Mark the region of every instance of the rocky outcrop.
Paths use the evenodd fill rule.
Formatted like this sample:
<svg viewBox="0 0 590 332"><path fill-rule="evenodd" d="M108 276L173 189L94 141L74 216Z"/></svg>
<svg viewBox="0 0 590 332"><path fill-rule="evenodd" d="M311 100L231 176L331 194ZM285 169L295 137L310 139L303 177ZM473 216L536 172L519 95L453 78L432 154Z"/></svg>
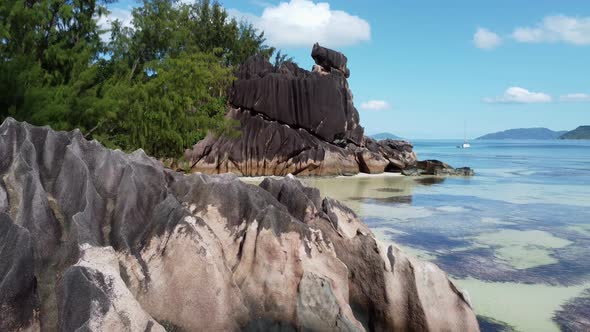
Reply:
<svg viewBox="0 0 590 332"><path fill-rule="evenodd" d="M469 167L465 167L455 168L445 163L438 160L425 160L423 161L418 161L414 167L409 168L401 170L403 175L410 176L430 175L445 176L472 176L476 173Z"/></svg>
<svg viewBox="0 0 590 332"><path fill-rule="evenodd" d="M210 135L186 152L185 157L190 163L193 171L216 174L229 172L246 176L299 174L304 175L346 175L360 172L379 173L386 171L397 171L413 166L417 160L409 142L389 140L378 142L363 136L364 130L359 122L359 115L353 104L353 99L347 82L350 72L347 67L347 58L341 53L316 45L311 52L316 64L311 72L300 68L295 63L287 62L276 68L261 56L250 57L240 68L230 96L230 110L227 117L239 122L240 137L217 137Z"/></svg>
<svg viewBox="0 0 590 332"><path fill-rule="evenodd" d="M338 71L343 74L347 79L350 75L350 72L347 67L347 58L342 53L322 47L317 43L313 45L313 46L311 55L317 65L320 66L323 71L327 72L331 72L334 70Z"/></svg>
<svg viewBox="0 0 590 332"><path fill-rule="evenodd" d="M263 115L237 109L233 109L227 114L230 118L239 121L241 136L237 138L217 137L210 135L196 145L193 150L186 154L187 159L192 161L193 170L208 174L229 173L250 176L294 174L298 175L355 174L359 172L359 167L355 157L354 149L348 149L326 142L303 129L294 129L286 125L266 119Z"/></svg>
<svg viewBox="0 0 590 332"><path fill-rule="evenodd" d="M321 197L317 189L309 188L291 176L281 180L267 179L259 186L245 184L232 175L211 176L200 174L187 175L170 171L141 151L130 154L106 149L94 141L86 141L79 132L55 132L45 127L35 127L8 119L0 127L0 331L7 331L204 331L264 331L269 330L370 331L478 331L478 326L467 297L435 266L406 255L396 247L382 245L352 211L336 201Z"/></svg>

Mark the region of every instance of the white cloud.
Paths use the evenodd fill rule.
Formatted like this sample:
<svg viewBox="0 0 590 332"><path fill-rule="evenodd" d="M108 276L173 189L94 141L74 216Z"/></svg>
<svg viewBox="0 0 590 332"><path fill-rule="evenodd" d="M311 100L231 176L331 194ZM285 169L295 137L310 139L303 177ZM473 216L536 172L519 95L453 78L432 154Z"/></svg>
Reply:
<svg viewBox="0 0 590 332"><path fill-rule="evenodd" d="M370 100L365 102L361 103L360 107L362 110L373 111L377 111L386 110L391 108L391 106L388 102L381 100Z"/></svg>
<svg viewBox="0 0 590 332"><path fill-rule="evenodd" d="M478 28L473 37L473 41L476 47L487 50L492 49L500 45L502 41L501 37L495 33L487 29L483 28Z"/></svg>
<svg viewBox="0 0 590 332"><path fill-rule="evenodd" d="M560 98L561 101L582 102L590 102L590 94L580 93L570 93L572 94L561 95Z"/></svg>
<svg viewBox="0 0 590 332"><path fill-rule="evenodd" d="M249 21L257 28L263 31L270 45L280 47L309 47L316 42L334 47L351 45L370 40L371 31L369 23L363 19L343 11L331 9L329 2L316 2L309 0L291 0L287 2L281 2L277 5L272 5L265 7L261 16L240 12L234 9L230 10L230 14L238 18L243 18Z"/></svg>
<svg viewBox="0 0 590 332"><path fill-rule="evenodd" d="M542 22L533 27L522 27L516 28L512 34L512 37L519 42L530 43L555 42L563 42L578 45L590 45L590 17L571 17L563 15L558 15L554 16L548 16L544 18Z"/></svg>
<svg viewBox="0 0 590 332"><path fill-rule="evenodd" d="M118 19L124 27L132 27L132 19L131 8L109 8L110 13L106 15L101 16L97 21L97 25L102 29L106 30L106 32L102 33L100 37L106 43L110 38L110 29L112 22Z"/></svg>
<svg viewBox="0 0 590 332"><path fill-rule="evenodd" d="M483 101L487 103L547 103L552 101L552 97L547 94L539 92L532 92L526 89L519 87L509 87L502 96L490 98L490 97L484 99Z"/></svg>

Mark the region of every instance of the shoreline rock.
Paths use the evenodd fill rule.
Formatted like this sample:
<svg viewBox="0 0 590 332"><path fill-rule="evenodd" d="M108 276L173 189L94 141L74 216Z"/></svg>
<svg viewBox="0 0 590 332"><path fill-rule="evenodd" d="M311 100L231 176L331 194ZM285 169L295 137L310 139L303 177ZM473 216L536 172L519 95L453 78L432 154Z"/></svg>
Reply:
<svg viewBox="0 0 590 332"><path fill-rule="evenodd" d="M79 131L55 132L46 127L37 127L7 119L0 127L0 236L4 245L0 251L0 331L33 330L139 330L164 331L304 329L351 331L380 330L429 330L478 331L477 319L466 297L437 266L407 255L394 246L383 246L352 211L337 201L321 197L317 189L307 187L291 175L280 180L266 179L258 186L243 183L233 175L182 174L168 170L140 150L130 154L106 149L97 142L85 140Z"/></svg>
<svg viewBox="0 0 590 332"><path fill-rule="evenodd" d="M422 161L418 161L414 167L401 170L402 174L408 176L434 175L437 176L471 176L475 175L474 170L469 167L465 167L455 168L445 163L438 160L426 160Z"/></svg>
<svg viewBox="0 0 590 332"><path fill-rule="evenodd" d="M212 174L232 173L243 176L282 175L290 174L319 176L338 175L352 175L361 172L370 174L397 171L415 166L416 158L411 142L391 140L376 141L364 136L364 128L360 125L358 112L354 106L352 94L347 83L350 72L347 67L347 58L341 53L315 44L311 52L316 64L311 72L300 68L295 63L287 62L276 68L266 59L261 56L251 57L240 67L229 98L230 108L227 118L238 121L240 136L236 138L208 136L184 154L191 166L191 171Z"/></svg>

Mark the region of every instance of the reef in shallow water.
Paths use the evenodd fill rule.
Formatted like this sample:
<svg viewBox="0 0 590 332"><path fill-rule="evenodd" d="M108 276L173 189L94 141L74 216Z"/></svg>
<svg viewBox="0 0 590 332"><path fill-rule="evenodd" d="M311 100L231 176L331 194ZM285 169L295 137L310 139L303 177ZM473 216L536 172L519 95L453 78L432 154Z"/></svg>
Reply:
<svg viewBox="0 0 590 332"><path fill-rule="evenodd" d="M590 331L590 289L586 290L582 295L572 299L562 306L561 309L556 312L553 319L559 326L561 330L565 332L574 331Z"/></svg>

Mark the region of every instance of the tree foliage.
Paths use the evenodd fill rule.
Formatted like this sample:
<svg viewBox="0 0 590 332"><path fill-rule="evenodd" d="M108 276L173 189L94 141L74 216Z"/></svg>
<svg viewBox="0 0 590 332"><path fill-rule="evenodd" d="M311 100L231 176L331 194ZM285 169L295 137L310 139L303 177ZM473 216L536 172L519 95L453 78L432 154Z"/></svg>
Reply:
<svg viewBox="0 0 590 332"><path fill-rule="evenodd" d="M232 81L235 67L254 54L261 53L270 58L276 50L265 45L264 34L246 22L239 22L229 17L227 12L219 3L206 0L185 4L172 0L145 0L132 11L132 26L125 26L119 21L113 21L108 32L97 22L108 13L107 7L112 0L0 0L0 121L8 116L40 125L47 124L58 130L80 129L87 137L98 139L107 146L130 150L140 148L157 157L176 157L210 131L221 133L231 132L232 124L225 120L226 94Z"/></svg>

